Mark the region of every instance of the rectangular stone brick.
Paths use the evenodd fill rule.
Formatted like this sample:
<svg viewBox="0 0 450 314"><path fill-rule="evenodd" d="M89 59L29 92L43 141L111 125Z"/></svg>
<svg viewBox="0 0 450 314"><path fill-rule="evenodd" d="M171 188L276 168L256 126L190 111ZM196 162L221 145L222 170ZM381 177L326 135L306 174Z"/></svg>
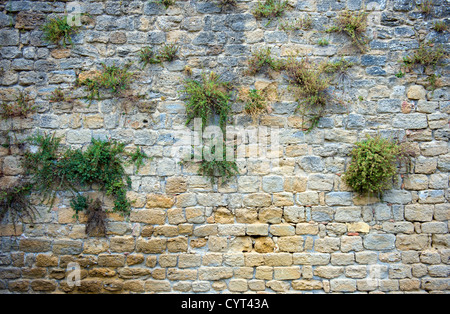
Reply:
<svg viewBox="0 0 450 314"><path fill-rule="evenodd" d="M322 289L323 286L321 281L317 280L293 280L292 283L292 288L295 290L318 290Z"/></svg>
<svg viewBox="0 0 450 314"><path fill-rule="evenodd" d="M270 266L288 266L292 265L293 261L292 254L288 253L268 253L264 254L264 261L265 265Z"/></svg>
<svg viewBox="0 0 450 314"><path fill-rule="evenodd" d="M201 280L220 280L230 278L233 276L233 269L228 267L203 267L198 270L198 278Z"/></svg>
<svg viewBox="0 0 450 314"><path fill-rule="evenodd" d="M82 247L83 243L81 241L75 240L55 240L53 244L53 253L59 255L76 255L81 253L82 251Z"/></svg>
<svg viewBox="0 0 450 314"><path fill-rule="evenodd" d="M135 210L131 211L130 216L130 221L135 222L140 222L150 224L154 224L163 225L165 221L166 216L166 212L164 210L160 209L144 209L142 210Z"/></svg>
<svg viewBox="0 0 450 314"><path fill-rule="evenodd" d="M331 291L336 292L352 292L356 291L356 280L352 279L331 279L330 282Z"/></svg>
<svg viewBox="0 0 450 314"><path fill-rule="evenodd" d="M138 239L136 242L136 250L137 252L148 253L160 253L164 252L166 248L166 244L167 240L162 238L151 238L153 239L146 240L142 239Z"/></svg>
<svg viewBox="0 0 450 314"><path fill-rule="evenodd" d="M409 221L418 221L422 222L431 221L433 216L433 212L434 206L432 205L415 204L405 205L405 219Z"/></svg>
<svg viewBox="0 0 450 314"><path fill-rule="evenodd" d="M145 283L145 289L146 291L159 292L167 292L171 291L171 286L169 281L163 280L146 280Z"/></svg>
<svg viewBox="0 0 450 314"><path fill-rule="evenodd" d="M19 245L19 247L20 251L33 253L44 252L50 251L52 242L51 241L47 239L33 238L30 238L26 239L21 239Z"/></svg>
<svg viewBox="0 0 450 314"><path fill-rule="evenodd" d="M121 267L125 266L125 256L121 254L100 254L98 257L98 266L115 267Z"/></svg>
<svg viewBox="0 0 450 314"><path fill-rule="evenodd" d="M299 266L292 266L290 267L274 267L274 279L277 280L286 280L299 279L301 275L301 270Z"/></svg>

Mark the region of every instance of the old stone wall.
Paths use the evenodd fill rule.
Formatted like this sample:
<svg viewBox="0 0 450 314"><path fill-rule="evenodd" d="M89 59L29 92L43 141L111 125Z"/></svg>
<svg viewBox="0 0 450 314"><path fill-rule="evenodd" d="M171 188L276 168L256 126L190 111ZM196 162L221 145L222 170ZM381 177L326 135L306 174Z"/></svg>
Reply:
<svg viewBox="0 0 450 314"><path fill-rule="evenodd" d="M432 30L436 21L448 22L450 3L445 0L434 0L430 14L421 13L420 1L398 0L290 0L291 9L272 21L256 19L251 12L258 1L238 0L236 7L221 8L216 1L179 1L168 7L145 0L118 1L79 0L82 26L70 45L64 48L43 41L40 27L48 15L65 15L67 1L0 1L0 93L3 101L13 100L19 90L24 90L34 101L38 111L26 118L3 119L0 123L3 145L8 137L18 141L38 132L54 132L68 147L79 148L88 145L92 138L113 139L125 143L130 151L140 146L153 160L147 160L137 173L132 164L126 168L133 182L127 195L134 203L129 217L109 212L107 236L89 238L85 233L86 216L76 218L69 204L71 196L61 191L53 207L37 203L40 214L33 223L21 223L14 227L6 218L0 226L0 293L227 293L302 293L370 293L449 292L449 187L450 153L448 148L450 103L448 65L445 61L432 70L417 69L399 76L402 58L428 40L448 48L449 33ZM237 161L241 173L222 185L198 174L196 163L180 164L173 148L185 131L186 115L182 83L188 77L186 69L192 70L192 78L199 78L202 72L214 71L235 87L263 88L269 86L272 92L271 112L258 118L255 124L277 132L280 153ZM346 59L354 63L343 80L334 83L333 87L342 102L328 105L324 116L311 132L304 132L285 74L269 70L246 76L247 61L252 51L269 46L274 56L284 58L295 51L312 61ZM410 171L403 170L394 186L380 197L359 196L343 184L341 177L350 161L349 153L355 142L376 133L403 141L410 141L415 153ZM87 95L85 88L75 86L76 78L92 70L101 70L101 63L121 65L134 61L130 69L136 73L130 88L140 101L114 97L107 93L90 104L82 98ZM345 33L324 33L340 11L365 9L368 13L369 51L362 53ZM2 145L0 149L1 186L11 185L21 174L21 147ZM141 67L137 53L145 46L159 47L172 41L180 45L177 60ZM231 124L248 128L254 124L238 101L233 101ZM308 13L312 22L310 29L282 30L282 21L304 18ZM50 102L49 95L59 87L76 102ZM435 91L430 90L426 71L435 71L438 81ZM106 208L112 209L111 200L95 189L85 192L102 198ZM317 40L324 38L329 45L319 46ZM78 285L71 285L78 274Z"/></svg>

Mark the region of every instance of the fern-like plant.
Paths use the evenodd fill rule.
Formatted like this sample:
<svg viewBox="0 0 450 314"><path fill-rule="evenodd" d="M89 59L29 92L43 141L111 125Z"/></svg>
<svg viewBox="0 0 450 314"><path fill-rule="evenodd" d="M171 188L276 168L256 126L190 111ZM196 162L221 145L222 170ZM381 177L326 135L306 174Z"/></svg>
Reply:
<svg viewBox="0 0 450 314"><path fill-rule="evenodd" d="M203 148L202 153L202 159L199 164L198 174L205 176L210 178L212 184L216 183L216 177L222 177L222 183L228 179L239 174L239 170L237 165L235 161L230 161L226 159L226 148L224 144L223 151L223 158L215 159L215 146L208 148ZM205 158L205 150L209 150L211 158Z"/></svg>
<svg viewBox="0 0 450 314"><path fill-rule="evenodd" d="M24 165L34 190L52 205L55 199L56 191L65 190L72 192L74 196L78 195L78 187L87 187L96 184L109 195L115 198L113 211L125 214L129 213L131 206L126 197L126 191L131 185L131 180L125 172L123 164L124 144L113 141L105 141L93 139L91 143L85 151L68 149L63 150L59 143L61 139L54 136L37 134L30 139L30 143L39 147L35 152L26 152L24 160ZM78 197L72 204L75 210L81 209L88 203Z"/></svg>

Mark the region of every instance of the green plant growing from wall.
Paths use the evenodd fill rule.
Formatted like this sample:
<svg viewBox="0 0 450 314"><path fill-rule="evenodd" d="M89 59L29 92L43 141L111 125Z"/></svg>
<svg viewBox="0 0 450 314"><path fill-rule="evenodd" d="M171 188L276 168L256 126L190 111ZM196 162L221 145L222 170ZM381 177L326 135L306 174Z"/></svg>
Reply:
<svg viewBox="0 0 450 314"><path fill-rule="evenodd" d="M15 229L18 222L33 222L36 217L38 213L36 209L30 200L30 196L32 189L32 185L24 180L20 180L11 187L4 187L0 188L0 222L2 222L9 213L9 219L13 224Z"/></svg>
<svg viewBox="0 0 450 314"><path fill-rule="evenodd" d="M329 61L328 61L320 65L321 69L323 72L331 74L336 73L343 73L345 72L354 65L353 63L343 58L333 62Z"/></svg>
<svg viewBox="0 0 450 314"><path fill-rule="evenodd" d="M434 69L442 59L446 57L447 55L444 48L441 46L436 46L430 42L425 43L421 43L418 48L411 54L407 56L403 57L403 64L405 68L409 71L420 65L427 67L431 67Z"/></svg>
<svg viewBox="0 0 450 314"><path fill-rule="evenodd" d="M227 160L226 151L226 145L223 145L223 158L216 158L216 146L208 147L206 146L202 147L201 154L201 160L198 162L199 164L198 174L202 176L208 177L213 185L216 183L216 177L220 177L222 178L221 182L224 183L226 180L239 174L239 170L237 164L235 160Z"/></svg>
<svg viewBox="0 0 450 314"><path fill-rule="evenodd" d="M16 96L14 101L8 102L3 101L0 106L2 110L0 114L1 118L4 119L12 118L16 117L20 117L24 118L36 111L36 107L34 103L33 99L26 95L24 91L19 91L18 95Z"/></svg>
<svg viewBox="0 0 450 314"><path fill-rule="evenodd" d="M244 112L252 117L253 121L256 122L257 117L263 113L270 111L267 104L265 92L257 89L243 89L245 88L239 90L239 95L238 100L244 103Z"/></svg>
<svg viewBox="0 0 450 314"><path fill-rule="evenodd" d="M226 8L235 7L237 6L237 1L235 0L218 0L219 7L220 5L222 8Z"/></svg>
<svg viewBox="0 0 450 314"><path fill-rule="evenodd" d="M91 201L89 198L83 195L79 194L78 194L72 198L70 202L71 209L72 208L75 212L75 217L78 218L80 212L83 212L87 210Z"/></svg>
<svg viewBox="0 0 450 314"><path fill-rule="evenodd" d="M159 4L164 5L165 8L167 9L171 6L175 4L177 2L174 0L154 0L154 2Z"/></svg>
<svg viewBox="0 0 450 314"><path fill-rule="evenodd" d="M344 182L356 192L361 194L368 193L381 193L385 190L391 188L393 179L394 181L398 172L398 162L407 160L409 154L403 148L392 140L383 138L379 136L372 137L367 135L367 138L361 141L356 143L354 148L351 152L351 161L347 168L343 177Z"/></svg>
<svg viewBox="0 0 450 314"><path fill-rule="evenodd" d="M418 8L420 12L427 16L428 15L432 13L433 7L433 0L421 0L420 4L417 4L417 8Z"/></svg>
<svg viewBox="0 0 450 314"><path fill-rule="evenodd" d="M444 32L448 30L448 27L445 21L436 21L433 26L432 29L438 32Z"/></svg>
<svg viewBox="0 0 450 314"><path fill-rule="evenodd" d="M201 81L190 79L186 79L184 83L184 89L181 91L188 96L186 104L187 122L188 125L193 118L202 118L202 130L206 127L207 122L216 114L219 116L219 124L222 130L224 130L231 110L231 106L229 102L231 97L230 88L231 88L230 83L222 81L218 75L211 71L209 74L203 73Z"/></svg>
<svg viewBox="0 0 450 314"><path fill-rule="evenodd" d="M140 63L143 64L143 68L144 68L149 64L157 64L161 62L158 58L157 54L155 52L152 47L143 47L139 52L138 57L139 55Z"/></svg>
<svg viewBox="0 0 450 314"><path fill-rule="evenodd" d="M282 60L278 60L272 57L271 52L271 48L262 48L253 52L251 56L248 60L248 67L246 71L246 75L254 75L261 71L265 68L269 68L275 71L280 71L283 67L284 64Z"/></svg>
<svg viewBox="0 0 450 314"><path fill-rule="evenodd" d="M349 79L348 70L355 64L341 57L342 58L338 60L333 62L329 61L324 62L319 65L319 71L320 71L329 75L336 81L338 86L345 86L345 82Z"/></svg>
<svg viewBox="0 0 450 314"><path fill-rule="evenodd" d="M158 64L164 61L173 61L176 57L177 51L178 53L179 46L174 43L169 43L171 44L166 44L161 47L158 51L154 51L152 47L145 47L140 50L138 55L140 59L140 63L143 64L143 69L149 64Z"/></svg>
<svg viewBox="0 0 450 314"><path fill-rule="evenodd" d="M329 41L328 40L324 38L320 38L317 42L317 45L321 46L325 46L329 45Z"/></svg>
<svg viewBox="0 0 450 314"><path fill-rule="evenodd" d="M108 90L116 96L130 87L129 86L134 73L128 71L131 66L131 62L121 67L114 65L108 66L102 63L102 70L99 74L94 77L86 79L82 81L77 81L77 85L85 86L90 93L86 98L91 101L95 99L95 98L100 99L100 90L104 89Z"/></svg>
<svg viewBox="0 0 450 314"><path fill-rule="evenodd" d="M66 47L66 45L73 45L72 39L72 35L76 34L78 31L78 27L69 24L67 19L67 15L62 17L49 18L45 24L41 28L43 32L43 39L48 42Z"/></svg>
<svg viewBox="0 0 450 314"><path fill-rule="evenodd" d="M289 5L287 0L265 0L264 2L258 1L255 7L252 12L255 17L259 19L262 18L268 18L269 20L268 25L274 19L282 16Z"/></svg>
<svg viewBox="0 0 450 314"><path fill-rule="evenodd" d="M399 73L398 71L395 75L397 78L401 78L404 77L405 73L400 70L399 69Z"/></svg>
<svg viewBox="0 0 450 314"><path fill-rule="evenodd" d="M421 43L418 48L413 53L403 57L402 62L405 72L410 72L420 66L424 67L424 73L427 74L426 80L429 84L428 89L435 90L438 86L438 79L440 76L433 73L430 74L430 71L436 69L442 59L449 57L442 45L437 46L430 42L426 43Z"/></svg>
<svg viewBox="0 0 450 314"><path fill-rule="evenodd" d="M129 153L128 155L132 164L133 162L136 168L136 173L138 172L140 167L144 164L144 160L151 159L142 149L143 148L136 147L136 149L133 153Z"/></svg>
<svg viewBox="0 0 450 314"><path fill-rule="evenodd" d="M68 149L63 150L60 144L61 139L51 135L38 134L29 139L29 143L38 147L36 152L26 152L24 160L24 167L30 177L30 182L36 192L42 196L44 201L48 201L51 207L54 203L56 192L62 190L69 190L75 197L79 192L77 186L88 187L94 184L99 185L101 190L114 197L114 211L125 215L129 213L131 206L126 197L126 192L131 184L131 180L124 170L124 161L121 156L124 152L124 144L113 141L105 141L93 139L85 151ZM81 196L72 203L76 212L82 209L88 200L83 201Z"/></svg>
<svg viewBox="0 0 450 314"><path fill-rule="evenodd" d="M176 57L176 55L179 49L179 46L175 43L171 43L167 44L164 44L159 50L157 58L162 62L165 61L173 61Z"/></svg>
<svg viewBox="0 0 450 314"><path fill-rule="evenodd" d="M74 100L69 96L67 96L61 88L56 88L51 94L49 98L49 101L52 102L71 102Z"/></svg>
<svg viewBox="0 0 450 314"><path fill-rule="evenodd" d="M292 21L286 20L281 22L280 25L280 29L287 32L290 31L304 30L304 31L312 29L313 21L310 15L305 15L307 16L296 18L296 19Z"/></svg>
<svg viewBox="0 0 450 314"><path fill-rule="evenodd" d="M366 52L368 49L368 39L365 34L367 27L367 17L368 13L364 11L357 12L355 11L342 11L336 18L335 25L326 30L328 32L343 32L347 34L351 39L354 44L359 48L361 52Z"/></svg>
<svg viewBox="0 0 450 314"><path fill-rule="evenodd" d="M305 58L298 60L294 57L291 56L285 63L285 70L289 79L290 89L293 92L298 104L297 110L304 116L307 114L311 116L310 120L311 124L306 130L311 131L313 127L317 125L324 112L327 102L331 100L331 96L327 89L330 87L330 78L324 77L321 68L312 64Z"/></svg>

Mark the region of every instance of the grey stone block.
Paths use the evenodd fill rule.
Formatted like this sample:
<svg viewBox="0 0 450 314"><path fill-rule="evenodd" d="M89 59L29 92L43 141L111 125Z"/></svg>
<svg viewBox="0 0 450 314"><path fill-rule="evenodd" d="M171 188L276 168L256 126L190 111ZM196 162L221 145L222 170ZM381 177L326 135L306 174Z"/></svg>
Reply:
<svg viewBox="0 0 450 314"><path fill-rule="evenodd" d="M396 239L395 235L391 234L369 234L365 236L364 235L363 244L364 248L370 250L375 250L379 251L390 250L395 248L395 239Z"/></svg>
<svg viewBox="0 0 450 314"><path fill-rule="evenodd" d="M0 29L0 46L14 46L19 44L19 31L17 30L2 29L1 31Z"/></svg>

